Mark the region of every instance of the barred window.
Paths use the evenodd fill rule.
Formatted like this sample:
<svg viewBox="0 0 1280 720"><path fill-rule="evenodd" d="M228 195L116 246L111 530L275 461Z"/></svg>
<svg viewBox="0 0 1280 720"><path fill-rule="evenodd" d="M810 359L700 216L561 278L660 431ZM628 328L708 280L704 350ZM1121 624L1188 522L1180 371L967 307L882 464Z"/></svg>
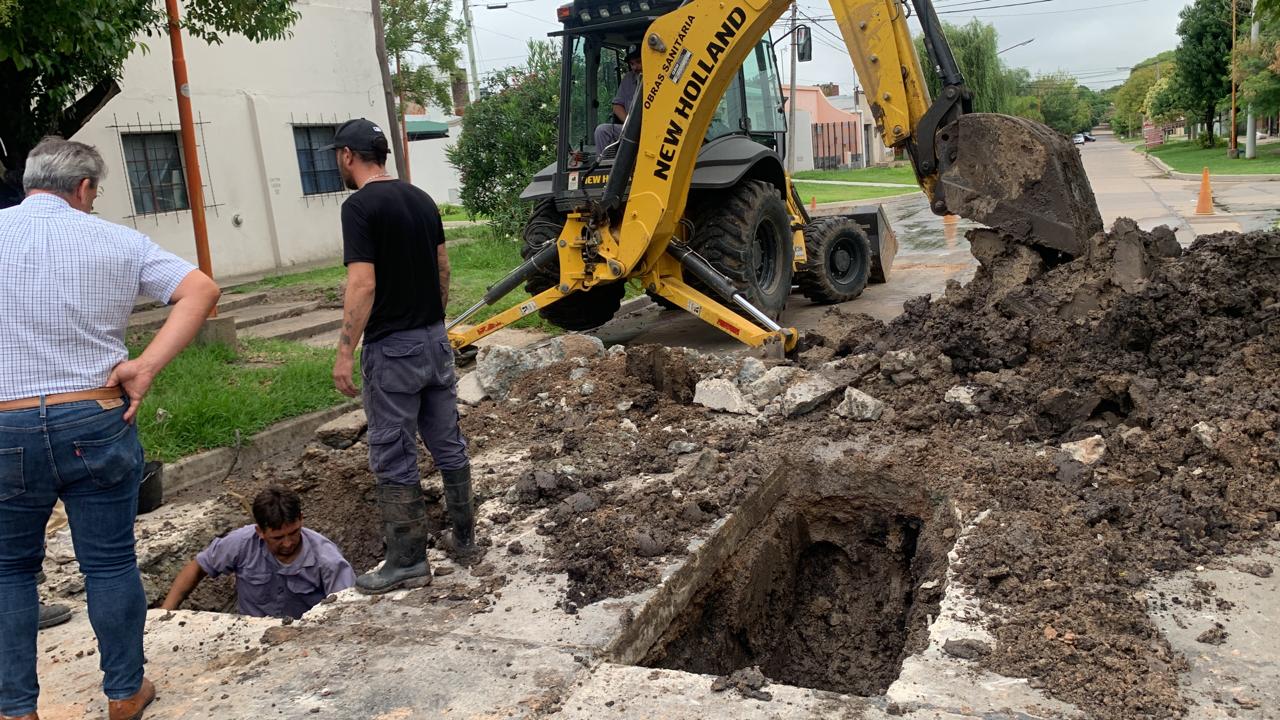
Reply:
<svg viewBox="0 0 1280 720"><path fill-rule="evenodd" d="M122 136L127 173L132 194L135 214L153 214L189 210L189 202L183 162L177 133L171 132L131 133Z"/></svg>
<svg viewBox="0 0 1280 720"><path fill-rule="evenodd" d="M336 129L335 125L315 125L301 126L295 125L293 129L299 167L304 195L340 192L344 187L338 168L334 151L318 149L333 143Z"/></svg>

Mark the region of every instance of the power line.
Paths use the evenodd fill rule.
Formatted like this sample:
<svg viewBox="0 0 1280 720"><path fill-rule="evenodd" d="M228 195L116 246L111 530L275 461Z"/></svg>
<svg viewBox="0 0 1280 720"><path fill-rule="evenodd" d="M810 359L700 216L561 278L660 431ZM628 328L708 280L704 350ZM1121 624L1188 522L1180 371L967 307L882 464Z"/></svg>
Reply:
<svg viewBox="0 0 1280 720"><path fill-rule="evenodd" d="M1004 5L1000 5L978 8L981 11L1038 4L1056 1L1054 0L1024 0L1023 2L1009 3ZM938 15L946 14L969 13L975 12L974 9L963 10L959 9L936 10Z"/></svg>
<svg viewBox="0 0 1280 720"><path fill-rule="evenodd" d="M974 17L983 18L1010 18L1038 16L1083 12L1089 10L1106 9L1148 2L1150 0L1129 0L1125 2L1118 2L1101 5L1064 10L995 14L989 15L983 14L981 15L975 14Z"/></svg>

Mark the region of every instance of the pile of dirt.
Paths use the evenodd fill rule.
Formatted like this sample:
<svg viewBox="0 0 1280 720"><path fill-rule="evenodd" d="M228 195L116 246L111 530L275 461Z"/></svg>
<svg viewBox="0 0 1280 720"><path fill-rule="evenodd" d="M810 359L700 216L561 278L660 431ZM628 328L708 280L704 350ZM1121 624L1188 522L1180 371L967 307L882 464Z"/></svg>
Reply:
<svg viewBox="0 0 1280 720"><path fill-rule="evenodd" d="M539 568L570 576L564 610L656 585L662 567L737 505L777 466L826 452L829 472L857 480L860 468L877 467L933 502L955 504L968 524L985 511L962 552L959 578L987 604L997 645L978 661L999 673L1027 679L1096 718L1174 717L1184 711L1176 673L1186 666L1148 619L1147 583L1154 573L1184 568L1276 535L1280 503L1280 233L1202 236L1184 253L1167 230L1145 232L1124 220L1094 238L1087 256L1066 263L977 230L968 239L982 265L969 285L906 303L904 314L888 325L833 310L809 338L792 375L819 387L812 403L765 402L756 394L764 365L660 348L635 348L564 359L510 381L510 392L467 409L462 425L475 454L503 459L475 476L483 530L531 517L547 542ZM260 478L294 485L303 493L308 524L338 542L357 567L375 564L382 551L363 442L344 450L311 450L286 474ZM691 402L700 380L738 388L752 403L737 414L715 412ZM865 421L836 410L847 387L885 404ZM802 653L844 657L816 635L806 637ZM814 569L841 568L838 556L813 556ZM817 596L803 599L819 616L826 607ZM855 616L850 628L874 620Z"/></svg>
<svg viewBox="0 0 1280 720"><path fill-rule="evenodd" d="M1148 234L1121 220L1109 234L1096 236L1090 256L1052 268L1022 248L991 248L982 237L971 237L983 266L968 287L951 286L943 299L910 301L903 316L884 328L860 320L858 338L829 331L812 352L811 365L839 362L869 369L853 385L887 404L889 462L915 462L967 508L993 508L964 555L962 573L998 617L998 648L985 662L1000 673L1032 678L1099 717L1166 717L1182 712L1175 674L1183 665L1147 618L1144 585L1153 572L1174 570L1241 548L1242 543L1275 536L1280 500L1280 450L1275 442L1280 406L1280 234L1204 235L1183 256L1164 229ZM930 458L908 452L903 433L929 438Z"/></svg>

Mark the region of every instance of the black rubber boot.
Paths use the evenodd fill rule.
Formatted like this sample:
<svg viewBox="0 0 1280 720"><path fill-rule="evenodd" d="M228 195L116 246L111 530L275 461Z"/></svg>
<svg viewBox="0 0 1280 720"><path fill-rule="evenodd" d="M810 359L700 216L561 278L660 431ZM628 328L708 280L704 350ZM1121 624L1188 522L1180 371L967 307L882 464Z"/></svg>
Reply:
<svg viewBox="0 0 1280 720"><path fill-rule="evenodd" d="M430 584L432 577L426 554L428 535L426 519L426 508L421 487L417 485L380 484L376 487L378 504L383 518L386 553L384 562L379 569L357 577L356 589L363 594L381 594L405 587L420 587Z"/></svg>
<svg viewBox="0 0 1280 720"><path fill-rule="evenodd" d="M476 544L474 535L475 517L475 507L472 489L470 466L468 465L456 470L441 470L446 508L451 527L440 534L440 546L462 564L472 564L484 553Z"/></svg>

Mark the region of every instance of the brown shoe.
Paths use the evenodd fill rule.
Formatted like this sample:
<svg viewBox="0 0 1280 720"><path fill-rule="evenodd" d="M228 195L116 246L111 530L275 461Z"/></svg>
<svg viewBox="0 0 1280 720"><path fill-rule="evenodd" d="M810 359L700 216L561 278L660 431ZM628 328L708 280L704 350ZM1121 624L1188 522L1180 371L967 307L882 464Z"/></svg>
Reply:
<svg viewBox="0 0 1280 720"><path fill-rule="evenodd" d="M34 712L20 716L10 716L4 715L0 716L0 720L39 720L38 714Z"/></svg>
<svg viewBox="0 0 1280 720"><path fill-rule="evenodd" d="M155 687L152 682L144 677L139 691L129 698L121 700L110 700L108 704L109 714L109 720L140 720L143 716L143 711L156 697Z"/></svg>

